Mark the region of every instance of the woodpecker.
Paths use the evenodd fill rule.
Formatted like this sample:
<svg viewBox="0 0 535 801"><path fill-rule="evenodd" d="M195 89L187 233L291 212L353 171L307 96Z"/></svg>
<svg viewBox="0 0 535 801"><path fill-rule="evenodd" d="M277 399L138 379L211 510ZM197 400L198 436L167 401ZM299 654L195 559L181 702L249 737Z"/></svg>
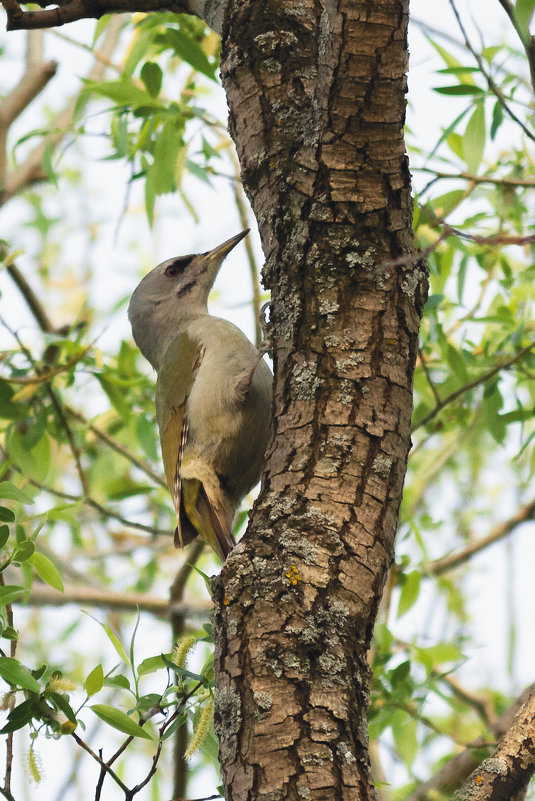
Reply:
<svg viewBox="0 0 535 801"><path fill-rule="evenodd" d="M225 257L247 234L247 229L205 253L181 256L164 261L145 276L132 294L128 311L134 339L141 352L157 372L155 400L165 474L176 512L175 545L181 548L199 536L209 544L223 562L234 545L233 526L236 512L243 498L259 481L271 432L272 373L256 349L236 325L208 313L207 305L209 293Z"/></svg>

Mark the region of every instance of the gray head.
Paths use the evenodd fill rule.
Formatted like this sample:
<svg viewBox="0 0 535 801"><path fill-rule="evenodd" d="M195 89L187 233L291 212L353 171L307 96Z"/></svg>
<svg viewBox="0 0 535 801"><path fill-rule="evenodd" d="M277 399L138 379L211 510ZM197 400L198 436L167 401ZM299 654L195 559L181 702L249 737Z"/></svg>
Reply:
<svg viewBox="0 0 535 801"><path fill-rule="evenodd" d="M233 247L247 235L248 229L227 240L212 250L201 254L192 254L170 259L161 263L145 276L132 294L128 310L128 314L135 342L147 360L158 370L161 358L170 342L176 334L181 324L191 318L207 313L207 303L209 294L223 260Z"/></svg>

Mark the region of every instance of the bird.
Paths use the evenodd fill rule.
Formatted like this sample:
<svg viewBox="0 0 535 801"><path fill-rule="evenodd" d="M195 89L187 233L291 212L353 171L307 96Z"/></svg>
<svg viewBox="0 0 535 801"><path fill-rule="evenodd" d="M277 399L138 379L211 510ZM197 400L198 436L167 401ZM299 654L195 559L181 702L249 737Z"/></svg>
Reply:
<svg viewBox="0 0 535 801"><path fill-rule="evenodd" d="M198 536L210 545L223 563L235 544L233 526L237 510L243 498L259 481L265 462L265 452L271 436L272 373L259 352L240 329L228 321L208 314L208 296L225 257L249 233L248 228L205 253L184 255L164 261L144 276L131 296L128 312L135 344L157 373L155 401L165 475L176 513L175 545L182 548Z"/></svg>

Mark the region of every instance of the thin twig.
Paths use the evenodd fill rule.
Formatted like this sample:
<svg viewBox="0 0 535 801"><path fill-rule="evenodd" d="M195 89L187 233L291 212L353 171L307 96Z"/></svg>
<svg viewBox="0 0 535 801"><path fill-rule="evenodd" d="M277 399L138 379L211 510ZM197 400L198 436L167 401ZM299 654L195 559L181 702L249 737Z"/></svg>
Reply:
<svg viewBox="0 0 535 801"><path fill-rule="evenodd" d="M262 332L260 322L260 312L261 300L259 284L259 271L250 237L246 237L245 244L251 280L253 296L253 307L255 331L255 343L258 348L262 341ZM231 156L235 170L235 180L231 182L235 202L238 212L242 229L249 228L249 223L243 189L240 180L240 168L239 163L233 151L231 151Z"/></svg>
<svg viewBox="0 0 535 801"><path fill-rule="evenodd" d="M178 611L182 602L187 581L192 574L194 566L204 551L204 542L198 538L189 546L184 562L175 577L170 589L170 601L172 610L171 619L173 645L177 642L184 632L186 617ZM188 775L188 764L184 757L188 744L188 728L185 724L179 728L174 735L173 748L173 798L179 798L185 793Z"/></svg>
<svg viewBox="0 0 535 801"><path fill-rule="evenodd" d="M431 377L427 364L425 356L421 348L419 346L418 350L419 358L419 362L424 372L427 381L437 404L441 402L440 396L436 387Z"/></svg>
<svg viewBox="0 0 535 801"><path fill-rule="evenodd" d="M411 431L414 431L426 425L440 413L443 409L465 393L487 382L501 371L509 368L521 359L535 347L535 343L531 343L523 348L513 357L494 367L486 373L471 381L456 390L443 399L426 415L421 419L413 424Z"/></svg>
<svg viewBox="0 0 535 801"><path fill-rule="evenodd" d="M93 343L84 348L77 354L64 364L52 369L45 373L36 372L36 375L23 377L15 376L5 377L3 380L25 386L37 385L42 383L46 383L56 376L68 371L74 367L94 346ZM35 367L35 360L31 359Z"/></svg>
<svg viewBox="0 0 535 801"><path fill-rule="evenodd" d="M41 330L46 333L54 333L55 330L43 306L39 300L23 274L13 262L6 269L28 305Z"/></svg>
<svg viewBox="0 0 535 801"><path fill-rule="evenodd" d="M81 453L74 436L58 398L57 394L50 384L47 384L47 392L50 398L58 420L66 435L75 464L82 490L83 498L89 498L90 494L89 484L81 462Z"/></svg>
<svg viewBox="0 0 535 801"><path fill-rule="evenodd" d="M90 747L90 746L77 735L76 732L72 732L71 735L78 745L95 759L101 767L105 769L106 771L122 790L125 794L125 796L130 792L128 787L122 781L116 773L109 767L106 764Z"/></svg>
<svg viewBox="0 0 535 801"><path fill-rule="evenodd" d="M98 438L104 442L111 448L125 458L155 481L159 485L168 488L164 479L154 471L144 462L136 456L124 445L116 440L105 431L94 424L89 422L83 414L69 406L65 406L65 411L84 425Z"/></svg>
<svg viewBox="0 0 535 801"><path fill-rule="evenodd" d="M82 503L91 507L100 513L103 517L113 519L121 523L125 526L157 536L171 536L171 531L135 522L127 519L112 510L105 507L92 498L75 495L61 491L46 485L34 479L28 478L29 482L34 486L55 496L73 503Z"/></svg>
<svg viewBox="0 0 535 801"><path fill-rule="evenodd" d="M8 733L6 740L6 765L3 792L6 798L11 798L11 783L13 759L13 731ZM8 626L14 629L14 620L13 615L12 606L9 602L6 606L6 615ZM13 659L16 654L16 648L17 642L15 638L10 641L10 655ZM3 573L0 573L0 586L5 586ZM10 703L10 708L13 709L14 705L14 698Z"/></svg>
<svg viewBox="0 0 535 801"><path fill-rule="evenodd" d="M504 110L514 122L516 122L529 139L535 142L535 135L514 112L513 112L503 94L487 70L481 57L473 47L469 39L458 11L455 4L454 0L449 0L449 2L468 49L476 61L479 69L487 82L489 88L496 97Z"/></svg>
<svg viewBox="0 0 535 801"><path fill-rule="evenodd" d="M497 186L516 187L535 188L535 180L531 179L515 178L503 177L505 178L499 178L487 175L478 176L467 172L453 173L449 173L426 167L418 167L411 164L411 171L422 172L422 173L431 174L440 179L463 180L478 184L489 183Z"/></svg>
<svg viewBox="0 0 535 801"><path fill-rule="evenodd" d="M514 7L510 0L498 0L498 1L508 16L525 50L530 71L531 84L535 92L535 54L533 37L528 30L525 33L520 27L517 20Z"/></svg>

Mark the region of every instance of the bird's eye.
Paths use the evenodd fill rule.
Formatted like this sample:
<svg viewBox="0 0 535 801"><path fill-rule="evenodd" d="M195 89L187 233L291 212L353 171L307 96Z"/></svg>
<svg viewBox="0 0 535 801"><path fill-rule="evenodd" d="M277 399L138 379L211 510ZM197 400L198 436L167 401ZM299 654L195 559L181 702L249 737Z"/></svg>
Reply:
<svg viewBox="0 0 535 801"><path fill-rule="evenodd" d="M174 260L172 263L167 266L164 272L165 276L170 277L175 277L181 273L190 263L193 259L195 255L188 255Z"/></svg>

